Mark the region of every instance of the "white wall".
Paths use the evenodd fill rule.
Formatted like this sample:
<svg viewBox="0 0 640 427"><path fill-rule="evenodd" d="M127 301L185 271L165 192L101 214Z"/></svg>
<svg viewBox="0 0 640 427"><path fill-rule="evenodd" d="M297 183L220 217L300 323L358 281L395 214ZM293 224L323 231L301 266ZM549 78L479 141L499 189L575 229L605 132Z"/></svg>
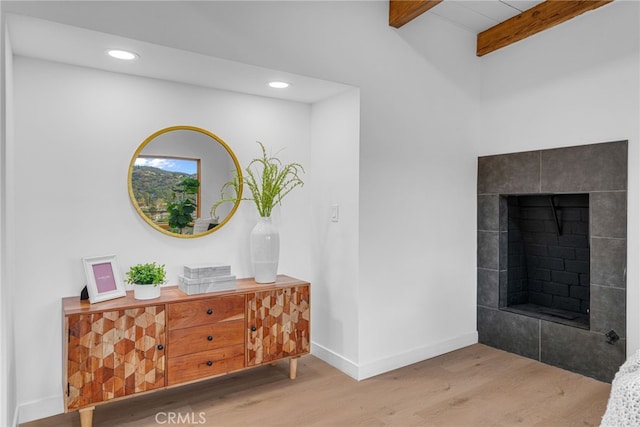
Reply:
<svg viewBox="0 0 640 427"><path fill-rule="evenodd" d="M312 222L311 245L312 267L312 327L313 353L352 376L358 378L359 342L359 265L358 260L359 206L358 202L359 180L360 100L359 90L355 89L312 105L311 136L311 159L309 171L312 177ZM337 206L338 222L331 221L332 206Z"/></svg>
<svg viewBox="0 0 640 427"><path fill-rule="evenodd" d="M639 233L639 171L640 167L639 132L640 115L639 100L639 3L631 1L617 1L573 19L570 23L561 25L482 58L482 107L475 126L474 141L478 155L486 155L624 140L629 140L627 299L627 353L631 354L640 347L640 281L638 237Z"/></svg>
<svg viewBox="0 0 640 427"><path fill-rule="evenodd" d="M13 300L13 255L7 243L7 239L15 235L15 231L11 229L8 225L13 214L12 206L7 203L7 199L11 197L12 192L13 152L9 145L13 138L13 59L11 46L4 19L0 23L0 73L3 77L0 82L0 425L14 425L17 421L16 374L15 370L16 364ZM0 18L2 15L2 4L0 4Z"/></svg>
<svg viewBox="0 0 640 427"><path fill-rule="evenodd" d="M470 122L478 107L478 71L473 51L476 37L433 15L425 14L393 34L369 34L380 51L376 69L362 76L362 105L360 157L360 342L360 379L431 357L477 342L475 306L476 300L476 273L475 156L470 144L471 136Z"/></svg>
<svg viewBox="0 0 640 427"><path fill-rule="evenodd" d="M286 162L310 163L310 105L275 100L92 70L21 57L15 57L15 142L8 147L14 151L13 172L16 193L6 204L15 207L16 216L8 226L16 231L15 239L7 239L7 251L12 254L16 274L12 283L18 379L17 400L21 406L21 422L62 412L60 301L62 297L78 295L85 282L81 257L116 253L123 272L137 262L157 261L167 265L169 284L176 284L182 265L193 262L221 261L231 263L232 273L240 277L252 276L248 253L248 234L259 216L251 202L243 202L233 220L211 235L196 239L181 239L160 234L143 221L131 205L127 190L127 173L131 157L145 138L159 129L178 124L194 125L210 130L227 142L244 166L261 152L255 141L260 140ZM310 215L310 189L303 188L290 193L275 214L283 244L279 271L303 279L311 279L308 219Z"/></svg>

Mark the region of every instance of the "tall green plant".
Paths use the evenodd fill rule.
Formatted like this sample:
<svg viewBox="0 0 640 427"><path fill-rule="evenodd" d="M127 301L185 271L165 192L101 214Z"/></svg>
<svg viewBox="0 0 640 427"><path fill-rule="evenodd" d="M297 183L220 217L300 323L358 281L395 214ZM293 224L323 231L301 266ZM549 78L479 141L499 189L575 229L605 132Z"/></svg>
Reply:
<svg viewBox="0 0 640 427"><path fill-rule="evenodd" d="M182 234L183 229L189 225L193 220L193 213L197 210L197 205L194 199L197 194L200 183L197 179L187 177L174 187L170 203L167 206L167 211L169 215L168 222L169 227L176 229Z"/></svg>
<svg viewBox="0 0 640 427"><path fill-rule="evenodd" d="M265 217L271 216L273 207L277 204L281 204L283 198L295 188L305 184L299 176L304 172L304 168L298 163L283 164L281 160L274 156L268 154L262 142L258 142L262 156L252 160L245 169L244 182L250 191L251 197L241 198L241 200L253 200L260 216ZM215 217L215 210L220 204L228 202L235 202L239 193L240 181L236 178L224 184L221 191L222 195L220 200L215 203L211 209L212 217Z"/></svg>

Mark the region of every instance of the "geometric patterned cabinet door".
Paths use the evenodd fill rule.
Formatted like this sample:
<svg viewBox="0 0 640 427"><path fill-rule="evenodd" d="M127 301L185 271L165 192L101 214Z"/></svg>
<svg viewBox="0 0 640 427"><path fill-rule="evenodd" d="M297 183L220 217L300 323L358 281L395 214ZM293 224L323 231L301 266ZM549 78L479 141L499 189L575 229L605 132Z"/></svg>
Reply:
<svg viewBox="0 0 640 427"><path fill-rule="evenodd" d="M254 366L289 357L297 357L310 351L310 286L297 286L247 294L247 366Z"/></svg>
<svg viewBox="0 0 640 427"><path fill-rule="evenodd" d="M116 398L165 386L165 354L164 350L165 336L165 305L143 307L84 314L75 314L68 316L67 399L67 409L75 409Z"/></svg>

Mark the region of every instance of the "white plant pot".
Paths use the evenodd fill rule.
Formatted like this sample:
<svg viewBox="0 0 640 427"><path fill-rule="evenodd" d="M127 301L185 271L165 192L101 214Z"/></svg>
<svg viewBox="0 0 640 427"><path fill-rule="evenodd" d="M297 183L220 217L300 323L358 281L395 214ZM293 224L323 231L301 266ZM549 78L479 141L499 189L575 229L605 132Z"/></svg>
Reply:
<svg viewBox="0 0 640 427"><path fill-rule="evenodd" d="M250 247L251 259L254 269L255 282L259 283L272 283L276 281L277 272L279 257L279 233L277 228L272 222L270 217L261 217L257 224L252 230L250 236Z"/></svg>
<svg viewBox="0 0 640 427"><path fill-rule="evenodd" d="M161 293L161 285L149 285L133 284L134 292L134 298L138 300L145 300L159 298Z"/></svg>

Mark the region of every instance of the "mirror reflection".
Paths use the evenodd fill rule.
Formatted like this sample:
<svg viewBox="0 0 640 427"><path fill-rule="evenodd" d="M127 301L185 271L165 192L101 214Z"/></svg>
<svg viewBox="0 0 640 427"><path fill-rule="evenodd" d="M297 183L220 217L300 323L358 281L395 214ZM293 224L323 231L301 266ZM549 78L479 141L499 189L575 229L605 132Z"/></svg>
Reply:
<svg viewBox="0 0 640 427"><path fill-rule="evenodd" d="M134 206L143 219L153 227L163 233L177 237L197 237L214 232L227 222L238 207L241 194L239 194L235 204L223 204L215 210L215 217L211 217L211 207L221 196L220 191L224 184L231 180L241 178L240 167L235 155L223 140L212 133L200 128L188 126L175 126L158 131L146 139L140 146L132 158L129 170L129 193Z"/></svg>

